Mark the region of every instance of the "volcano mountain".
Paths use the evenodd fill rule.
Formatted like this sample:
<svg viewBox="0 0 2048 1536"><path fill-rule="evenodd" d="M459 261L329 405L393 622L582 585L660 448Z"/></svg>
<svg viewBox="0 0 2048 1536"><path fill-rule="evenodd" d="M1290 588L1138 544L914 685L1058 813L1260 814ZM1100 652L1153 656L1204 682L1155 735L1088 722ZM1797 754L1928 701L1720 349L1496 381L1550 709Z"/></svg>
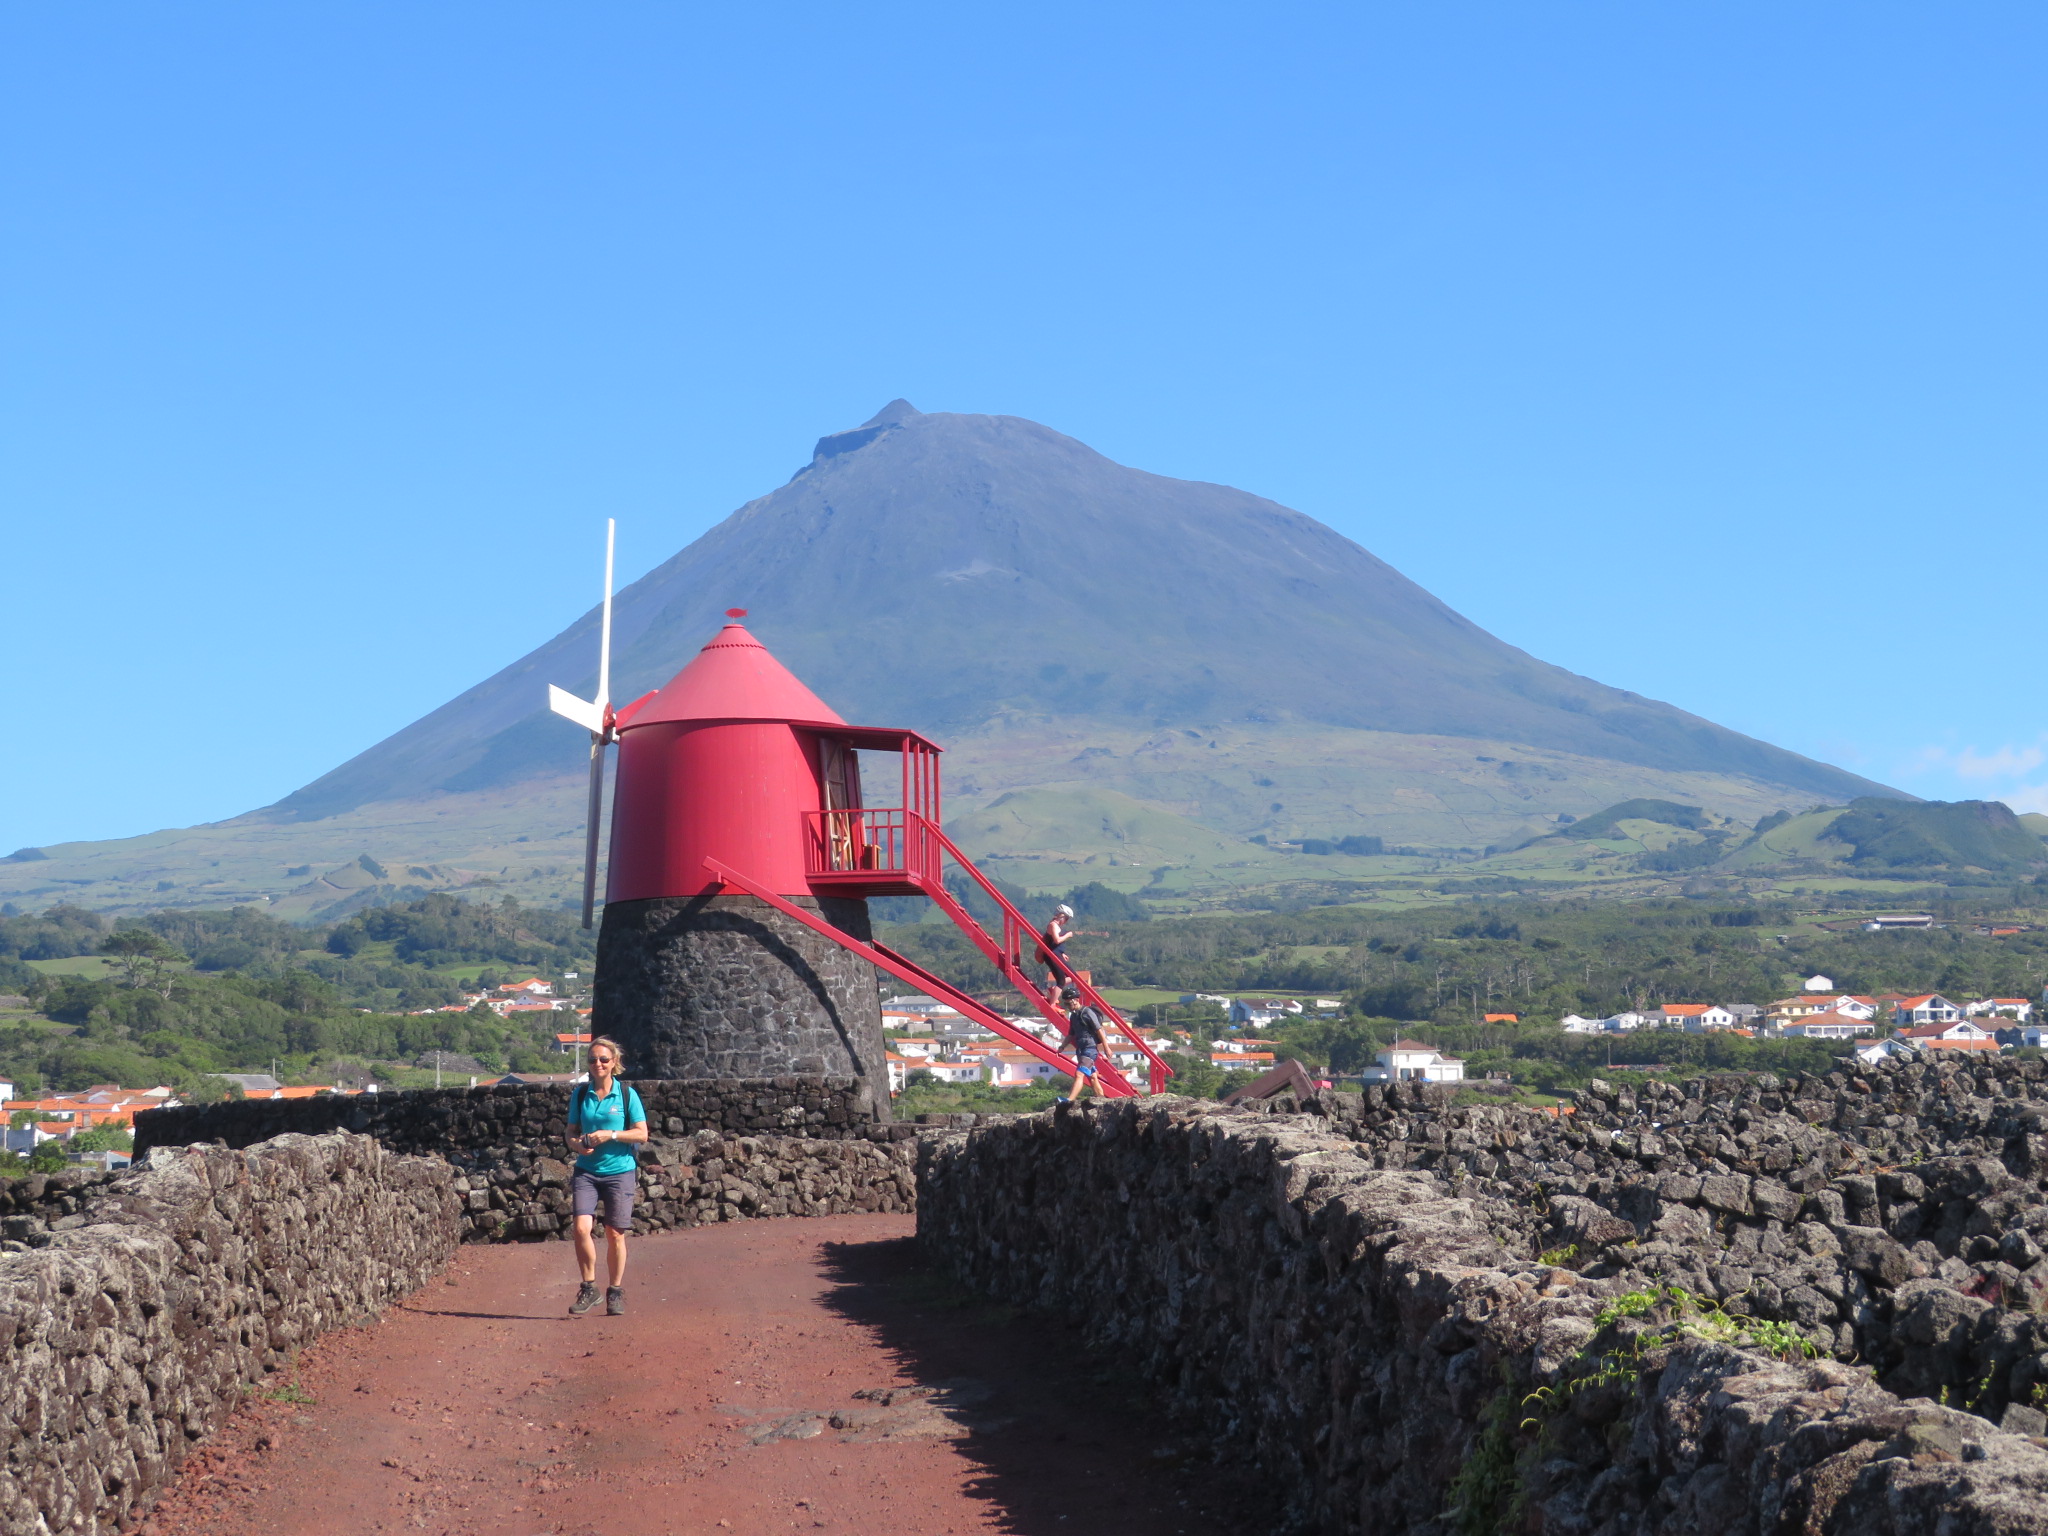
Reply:
<svg viewBox="0 0 2048 1536"><path fill-rule="evenodd" d="M949 745L948 787L969 847L1049 866L1107 856L1121 870L1260 859L1280 839L1365 834L1446 849L1503 841L1633 796L1658 796L1737 815L1894 792L1661 703L1556 668L1490 635L1355 543L1309 517L1241 490L1133 470L1041 425L1015 417L920 412L898 399L859 427L824 437L788 484L748 504L617 596L613 693L625 700L667 681L737 606L776 656L849 720L912 727ZM512 886L567 890L574 875L519 874L504 853L522 816L551 861L566 850L586 736L545 710L545 684L594 691L595 610L543 646L273 806L206 830L42 850L35 876L99 849L152 875L185 861L172 848L229 834L266 851L225 883L277 898L302 889L290 877L257 872L354 858L356 843L430 887L459 885L497 869ZM111 904L114 895L72 877L71 897ZM172 873L180 901L202 899L201 885ZM30 875L0 868L0 892Z"/></svg>

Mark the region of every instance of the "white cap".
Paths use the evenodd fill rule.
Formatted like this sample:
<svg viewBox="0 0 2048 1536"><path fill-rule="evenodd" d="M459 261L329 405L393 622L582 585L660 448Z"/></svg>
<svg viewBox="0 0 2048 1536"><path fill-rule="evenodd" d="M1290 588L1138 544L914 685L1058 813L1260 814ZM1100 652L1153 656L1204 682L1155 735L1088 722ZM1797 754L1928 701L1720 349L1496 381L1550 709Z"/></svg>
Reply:
<svg viewBox="0 0 2048 1536"><path fill-rule="evenodd" d="M1063 916L1070 917L1074 916L1074 910L1071 906L1064 904L1060 904L1056 909L1058 914Z"/></svg>

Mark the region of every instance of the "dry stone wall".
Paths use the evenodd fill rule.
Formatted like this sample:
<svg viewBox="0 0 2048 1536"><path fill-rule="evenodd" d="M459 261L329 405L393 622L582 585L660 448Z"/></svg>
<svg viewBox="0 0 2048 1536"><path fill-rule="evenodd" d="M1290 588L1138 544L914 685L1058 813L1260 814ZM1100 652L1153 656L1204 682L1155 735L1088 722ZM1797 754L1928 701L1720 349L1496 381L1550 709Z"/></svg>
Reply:
<svg viewBox="0 0 2048 1536"><path fill-rule="evenodd" d="M914 1207L914 1126L873 1123L856 1079L795 1077L714 1082L635 1082L648 1114L651 1140L643 1149L634 1231L644 1233L743 1218L908 1211ZM411 1091L351 1097L245 1101L147 1112L137 1117L138 1146L212 1139L243 1146L288 1130L340 1126L376 1137L390 1151L436 1156L452 1169L465 1242L568 1238L570 1155L564 1136L571 1089L547 1086Z"/></svg>
<svg viewBox="0 0 2048 1536"><path fill-rule="evenodd" d="M211 1141L245 1147L281 1134L347 1130L372 1136L397 1153L439 1155L561 1135L573 1090L566 1085L500 1086L492 1085L272 1100L242 1100L147 1111L135 1117L138 1153L153 1147ZM877 1132L859 1078L788 1076L710 1081L634 1080L648 1115L651 1134L681 1137L707 1130L742 1135L799 1136L810 1139L858 1139Z"/></svg>
<svg viewBox="0 0 2048 1536"><path fill-rule="evenodd" d="M1489 1197L1518 1242L1583 1274L1673 1284L1762 1318L1792 1324L1837 1358L1875 1365L1885 1386L1906 1395L1927 1395L2036 1434L2048 1427L2048 1197L2048 1062L2008 1059L1979 1064L1944 1061L1793 1078L1723 1075L1635 1095L1602 1084L1579 1096L1576 1115L1557 1119L1514 1109L1453 1105L1446 1091L1398 1085L1312 1104L1376 1167L1433 1171L1458 1191Z"/></svg>
<svg viewBox="0 0 2048 1536"><path fill-rule="evenodd" d="M1583 1532L1601 1536L1738 1536L1786 1533L2037 1533L2048 1526L2048 1443L2032 1438L2031 1312L1974 1295L1883 1224L1910 1210L1967 1255L1970 1227L2039 1209L2039 1191L2015 1198L2022 1174L1885 1188L1863 1160L1934 1145L1980 1164L2004 1120L1968 1109L1923 1131L1892 1123L1883 1152L1762 1102L1787 1087L1754 1081L1683 1099L1703 1113L1646 1118L1608 1099L1589 1099L1583 1120L1451 1105L1448 1096L1399 1087L1301 1115L1270 1115L1174 1100L1119 1104L932 1136L920 1153L920 1240L973 1285L1007 1300L1085 1317L1100 1345L1130 1353L1222 1455L1258 1460L1304 1527L1343 1533ZM1926 1107L1979 1098L1939 1073L1887 1086ZM1810 1277L1777 1292L1779 1312L1822 1302L1811 1332L1769 1314L1761 1278ZM1800 1083L1789 1104L1868 1098L1853 1084ZM1995 1392L1978 1379L1933 1393L1989 1357L2006 1363ZM1887 1342L1879 1371L1840 1356L1881 1335ZM1869 1178L1873 1200L1852 1207L1841 1186ZM2001 1111L2024 1139L2026 1110Z"/></svg>
<svg viewBox="0 0 2048 1536"><path fill-rule="evenodd" d="M686 1139L654 1138L642 1149L633 1231L645 1233L740 1219L911 1211L915 1203L914 1131L905 1126L894 1139L820 1140L781 1136L729 1136L706 1130ZM449 1154L455 1189L462 1202L464 1241L532 1240L570 1236L569 1180L572 1167L558 1137Z"/></svg>
<svg viewBox="0 0 2048 1536"><path fill-rule="evenodd" d="M451 1172L436 1160L393 1156L368 1137L286 1136L247 1151L210 1146L160 1150L134 1170L89 1187L55 1190L55 1204L78 1195L78 1208L53 1215L53 1188L40 1190L35 1245L0 1256L0 1526L12 1536L92 1536L115 1530L165 1483L189 1447L217 1426L251 1384L327 1329L360 1320L427 1281L454 1250L460 1217Z"/></svg>

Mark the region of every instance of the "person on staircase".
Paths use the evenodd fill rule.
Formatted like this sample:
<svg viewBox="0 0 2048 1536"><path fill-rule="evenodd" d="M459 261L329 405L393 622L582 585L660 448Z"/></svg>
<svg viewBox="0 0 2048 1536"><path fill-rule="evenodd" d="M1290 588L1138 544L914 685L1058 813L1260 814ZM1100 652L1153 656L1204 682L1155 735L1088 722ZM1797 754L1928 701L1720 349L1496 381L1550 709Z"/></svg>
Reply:
<svg viewBox="0 0 2048 1536"><path fill-rule="evenodd" d="M1058 995L1061 1006L1067 1013L1068 1026L1067 1043L1075 1057L1076 1071L1070 1094L1056 1101L1061 1106L1077 1105L1089 1087L1094 1087L1099 1098L1102 1092L1096 1076L1098 1056L1103 1043L1105 1022L1099 1011L1083 1002L1078 988L1070 985L1063 988Z"/></svg>
<svg viewBox="0 0 2048 1536"><path fill-rule="evenodd" d="M1040 957L1047 969L1046 994L1055 997L1065 983L1066 945L1073 933L1074 908L1063 903L1058 906L1042 932L1040 944Z"/></svg>
<svg viewBox="0 0 2048 1536"><path fill-rule="evenodd" d="M638 1145L649 1139L644 1108L636 1091L618 1079L624 1057L620 1045L609 1037L599 1036L590 1043L590 1079L574 1088L569 1117L569 1143L578 1153L571 1179L574 1248L582 1283L569 1312L580 1317L598 1303L593 1225L601 1203L607 1250L608 1289L604 1297L609 1316L624 1314L623 1279L626 1266L626 1237L630 1230L637 1183Z"/></svg>

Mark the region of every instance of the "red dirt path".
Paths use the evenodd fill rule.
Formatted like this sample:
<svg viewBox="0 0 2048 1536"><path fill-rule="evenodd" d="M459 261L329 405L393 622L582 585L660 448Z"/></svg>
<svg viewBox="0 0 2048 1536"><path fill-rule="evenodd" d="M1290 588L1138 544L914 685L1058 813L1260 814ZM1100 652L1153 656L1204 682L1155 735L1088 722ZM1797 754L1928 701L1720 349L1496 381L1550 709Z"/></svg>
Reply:
<svg viewBox="0 0 2048 1536"><path fill-rule="evenodd" d="M465 1249L438 1280L372 1325L332 1334L272 1379L184 1469L143 1525L145 1536L321 1536L421 1531L447 1536L752 1536L800 1530L916 1536L1249 1536L1266 1528L1254 1496L1210 1467L1182 1467L1165 1426L1150 1421L1141 1392L1082 1349L1078 1331L981 1302L924 1267L908 1239L912 1218L881 1216L735 1223L634 1240L625 1318L567 1318L574 1264L567 1243Z"/></svg>

